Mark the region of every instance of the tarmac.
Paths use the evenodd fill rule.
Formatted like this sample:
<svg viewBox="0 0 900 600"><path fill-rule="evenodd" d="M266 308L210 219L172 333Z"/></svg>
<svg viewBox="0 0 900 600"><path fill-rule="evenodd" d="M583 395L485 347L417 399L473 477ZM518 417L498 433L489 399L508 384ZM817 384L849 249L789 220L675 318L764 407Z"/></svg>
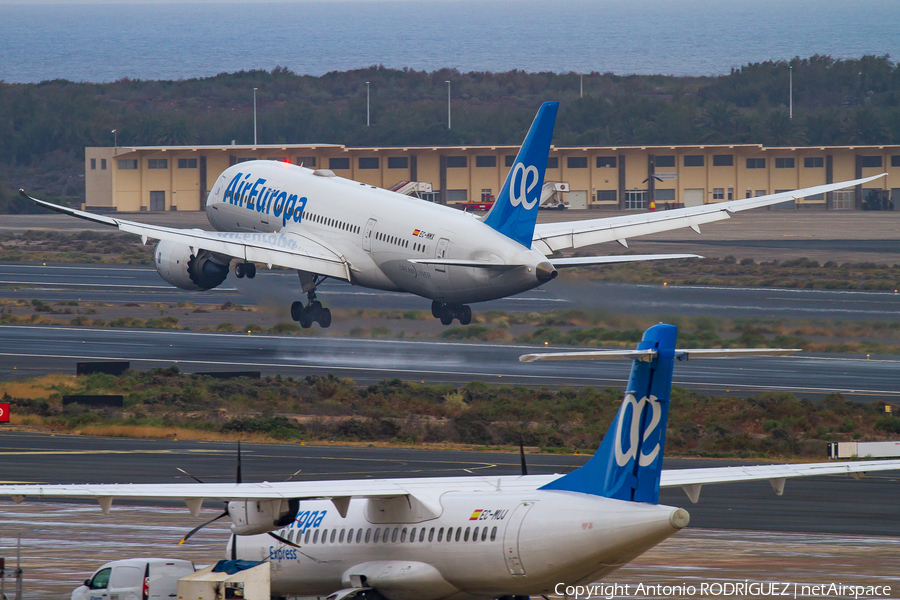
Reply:
<svg viewBox="0 0 900 600"><path fill-rule="evenodd" d="M680 490L663 490L660 503L684 507L692 514L690 526L612 575L602 583L629 585L628 598L710 597L702 594L638 592L638 585L688 586L708 583L775 582L782 584L841 583L848 585L900 585L896 567L900 562L900 506L895 502L900 486L900 473L886 473L856 481L845 477L817 477L788 481L783 497L776 497L767 482L704 486L699 504L692 505ZM8 568L15 564L15 538L20 535L26 598L39 600L64 597L103 563L123 557L180 557L204 566L222 557L229 534L226 523L216 523L202 530L182 547L175 544L190 528L221 510L210 502L195 520L182 505L116 504L107 516L92 502L44 502L28 499L18 506L7 499L0 500L0 556L6 555ZM184 482L177 466L206 481L230 481L234 474L235 448L230 443L81 437L7 432L0 434L0 460L4 461L3 480L52 483L91 482ZM295 480L350 478L513 474L519 471L519 457L514 454L308 445L242 444L244 481L284 480L300 467ZM562 472L583 463L588 456L528 455L529 473ZM721 466L735 462L667 459L666 468ZM754 597L738 594L721 597Z"/></svg>

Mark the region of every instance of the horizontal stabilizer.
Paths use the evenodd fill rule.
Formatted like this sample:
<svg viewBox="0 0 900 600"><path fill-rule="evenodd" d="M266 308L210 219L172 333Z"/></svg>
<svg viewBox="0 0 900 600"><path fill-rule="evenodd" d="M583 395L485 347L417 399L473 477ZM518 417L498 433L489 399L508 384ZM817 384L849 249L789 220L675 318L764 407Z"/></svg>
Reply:
<svg viewBox="0 0 900 600"><path fill-rule="evenodd" d="M637 350L623 349L621 350L613 350L528 354L520 356L520 362L576 360L609 360L624 359L651 362L657 355L657 351L653 349ZM776 356L787 355L801 351L801 349L759 348L750 348L748 349L676 349L674 358L678 360L688 360L692 358L709 358L755 356Z"/></svg>
<svg viewBox="0 0 900 600"><path fill-rule="evenodd" d="M693 254L660 254L656 255L616 255L589 257L575 257L559 258L549 259L554 267L559 268L609 264L633 262L637 262L678 259L703 258L702 256Z"/></svg>

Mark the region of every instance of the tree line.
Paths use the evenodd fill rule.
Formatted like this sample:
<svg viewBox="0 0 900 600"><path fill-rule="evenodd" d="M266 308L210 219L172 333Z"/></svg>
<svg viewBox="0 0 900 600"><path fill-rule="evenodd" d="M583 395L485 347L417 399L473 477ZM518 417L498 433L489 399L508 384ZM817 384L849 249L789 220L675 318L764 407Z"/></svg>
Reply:
<svg viewBox="0 0 900 600"><path fill-rule="evenodd" d="M568 73L422 71L389 69L380 66L319 76L298 75L285 68L225 73L208 78L171 81L122 80L101 84L55 80L32 84L0 83L0 172L28 168L39 173L66 163L79 168L85 146L112 146L115 128L119 145L245 144L253 142L252 89L258 88L258 139L260 144L337 143L353 146L519 144L540 102L557 99L561 104L554 137L555 145L637 145L715 143L760 143L768 145L799 145L900 144L900 68L888 55L846 60L816 55L809 58L753 63L716 77L622 76L611 73L592 73L583 75L584 95L580 96L580 74ZM451 91L452 129L447 129L447 80ZM2 186L0 208L12 199L8 186ZM789 79L793 74L793 119L789 114ZM366 126L367 81L371 126Z"/></svg>

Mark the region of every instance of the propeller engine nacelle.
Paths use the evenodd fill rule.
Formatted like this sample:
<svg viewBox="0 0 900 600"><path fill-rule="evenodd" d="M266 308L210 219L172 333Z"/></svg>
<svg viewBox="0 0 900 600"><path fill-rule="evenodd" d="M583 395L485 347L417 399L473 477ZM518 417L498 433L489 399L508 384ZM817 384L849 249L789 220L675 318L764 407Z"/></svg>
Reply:
<svg viewBox="0 0 900 600"><path fill-rule="evenodd" d="M205 250L199 250L195 255L189 246L169 241L163 240L157 244L155 251L155 265L158 272L164 280L178 288L191 291L212 289L224 282L229 272L230 258L220 258Z"/></svg>
<svg viewBox="0 0 900 600"><path fill-rule="evenodd" d="M253 535L267 533L289 525L295 519L299 509L299 500L293 499L276 499L274 500L263 500L231 501L227 503L227 511L232 521L231 530L235 535Z"/></svg>

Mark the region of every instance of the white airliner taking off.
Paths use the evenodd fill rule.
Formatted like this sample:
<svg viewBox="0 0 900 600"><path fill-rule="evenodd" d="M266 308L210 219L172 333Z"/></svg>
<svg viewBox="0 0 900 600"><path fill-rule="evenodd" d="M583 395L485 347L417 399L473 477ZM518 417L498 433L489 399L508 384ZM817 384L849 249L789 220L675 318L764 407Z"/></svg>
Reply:
<svg viewBox="0 0 900 600"><path fill-rule="evenodd" d="M900 460L689 469L662 471L673 367L676 358L791 352L778 350L676 350L676 326L660 324L647 330L636 349L524 356L523 361L537 360L626 358L633 361L623 403L596 453L583 467L564 475L484 476L369 480L215 484L1 485L0 492L21 503L26 496L96 498L107 513L114 499L182 499L196 517L204 499L225 500L225 511L217 518L230 517L232 535L225 553L232 558L270 561L272 596L325 596L342 590L375 591L365 597L393 600L483 600L555 593L559 584L583 585L601 579L686 526L690 517L685 509L658 504L660 488L681 487L695 503L704 484L767 480L780 496L787 478L900 469Z"/></svg>
<svg viewBox="0 0 900 600"><path fill-rule="evenodd" d="M363 287L412 293L432 300L432 314L447 326L455 319L468 325L472 314L468 304L502 298L532 289L556 278L558 268L623 262L695 257L691 255L642 255L555 258L554 253L614 240L626 247L628 238L689 226L699 233L699 225L728 218L732 213L862 184L883 175L753 198L660 212L578 221L535 225L558 103L542 104L491 211L483 218L335 176L330 170L316 170L270 161L248 161L226 169L214 184L207 200L207 216L215 232L176 229L143 224L54 205L19 193L46 208L116 227L147 239L160 239L155 252L155 266L165 281L185 290L209 290L224 282L235 259L234 275L254 278L257 263L296 269L308 303L293 302L291 316L305 328L315 323L329 327L332 314L317 301L316 288L326 278L342 279Z"/></svg>

